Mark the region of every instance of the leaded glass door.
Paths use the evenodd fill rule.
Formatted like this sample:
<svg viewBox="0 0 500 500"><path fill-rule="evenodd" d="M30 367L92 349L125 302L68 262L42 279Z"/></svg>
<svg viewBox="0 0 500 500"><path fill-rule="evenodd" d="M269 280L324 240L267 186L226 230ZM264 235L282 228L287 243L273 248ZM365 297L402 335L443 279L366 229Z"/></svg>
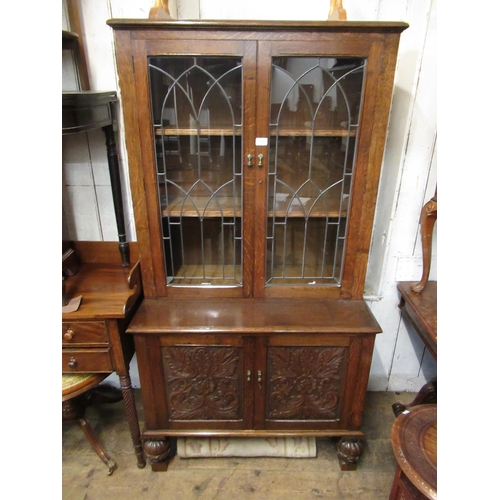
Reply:
<svg viewBox="0 0 500 500"><path fill-rule="evenodd" d="M356 149L365 75L365 59L358 57L317 57L282 56L273 58L270 76L269 117L269 154L267 178L267 208L265 256L265 287L287 286L324 287L340 287L342 283L352 183L355 167Z"/></svg>
<svg viewBox="0 0 500 500"><path fill-rule="evenodd" d="M243 123L242 105L243 99L243 72L242 57L228 56L149 56L148 62L158 195L159 202L166 286L223 287L242 287L243 235L242 208L243 190L242 149Z"/></svg>

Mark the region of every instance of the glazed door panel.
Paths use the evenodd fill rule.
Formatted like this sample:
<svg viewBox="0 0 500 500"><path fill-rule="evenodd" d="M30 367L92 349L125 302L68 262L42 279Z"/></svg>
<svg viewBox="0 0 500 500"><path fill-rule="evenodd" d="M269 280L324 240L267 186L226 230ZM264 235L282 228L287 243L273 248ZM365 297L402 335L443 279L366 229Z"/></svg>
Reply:
<svg viewBox="0 0 500 500"><path fill-rule="evenodd" d="M135 42L134 64L139 108L149 110L140 116L140 127L148 132L143 134L143 164L150 166L145 173L145 183L154 267L155 285L159 296L213 294L232 297L249 295L252 285L252 239L244 236L253 232L252 217L247 221L245 215L245 198L250 197L251 173L245 171L244 155L249 139L253 134L254 112L250 102L254 96L251 74L255 71L255 43L241 42L210 42L193 50L194 42L180 41L157 42L140 40Z"/></svg>
<svg viewBox="0 0 500 500"><path fill-rule="evenodd" d="M255 296L293 296L297 293L335 297L350 296L353 276L353 258L357 252L357 245L369 238L358 217L359 207L374 203L354 193L355 182L366 175L366 160L360 153L368 135L362 135L362 117L366 106L373 106L366 93L376 90L373 69L380 64L378 45L354 36L348 43L290 42L259 43L259 60L258 135L264 134L268 145L262 153L265 159L258 181L267 187L258 191L256 206L262 206L256 226L256 267L261 271L255 285Z"/></svg>

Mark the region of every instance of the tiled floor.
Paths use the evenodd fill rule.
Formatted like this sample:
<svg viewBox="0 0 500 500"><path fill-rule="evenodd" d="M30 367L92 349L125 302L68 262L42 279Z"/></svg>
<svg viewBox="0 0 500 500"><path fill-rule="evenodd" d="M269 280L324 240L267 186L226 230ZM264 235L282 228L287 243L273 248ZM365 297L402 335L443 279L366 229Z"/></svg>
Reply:
<svg viewBox="0 0 500 500"><path fill-rule="evenodd" d="M188 500L195 499L226 500L266 499L275 500L329 499L346 500L369 500L388 499L395 469L395 462L390 441L391 428L394 421L391 405L397 401L404 403L412 401L415 395L410 393L370 392L367 397L363 429L368 438L356 472L341 472L337 458L334 439L317 439L318 457L311 459L267 458L248 458L182 459L176 456L172 459L167 472L152 472L149 465L144 469L137 468L127 424L125 419L123 402L87 409L87 415L108 453L119 464L112 476L107 476L107 468L95 453L77 425L63 425L62 474L62 500L117 500L148 499ZM135 394L142 427L142 405L139 390Z"/></svg>

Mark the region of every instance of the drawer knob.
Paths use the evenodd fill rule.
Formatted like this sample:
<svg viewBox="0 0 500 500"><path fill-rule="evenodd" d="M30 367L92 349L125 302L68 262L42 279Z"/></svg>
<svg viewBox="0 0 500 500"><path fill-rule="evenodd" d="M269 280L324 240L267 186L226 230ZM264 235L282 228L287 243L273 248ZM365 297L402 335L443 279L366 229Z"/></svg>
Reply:
<svg viewBox="0 0 500 500"><path fill-rule="evenodd" d="M73 357L71 357L69 362L68 363L68 367L72 369L75 369L77 366L77 362L75 358Z"/></svg>
<svg viewBox="0 0 500 500"><path fill-rule="evenodd" d="M72 329L68 328L68 330L64 333L63 338L68 341L73 339L74 335L74 331Z"/></svg>

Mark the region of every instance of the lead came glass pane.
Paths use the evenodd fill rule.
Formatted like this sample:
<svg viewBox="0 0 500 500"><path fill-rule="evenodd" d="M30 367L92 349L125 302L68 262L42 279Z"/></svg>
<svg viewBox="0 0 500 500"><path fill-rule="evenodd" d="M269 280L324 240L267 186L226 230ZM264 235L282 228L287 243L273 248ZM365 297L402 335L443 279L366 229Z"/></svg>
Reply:
<svg viewBox="0 0 500 500"><path fill-rule="evenodd" d="M227 57L170 57L158 56L149 58L149 68L158 187L167 285L180 286L195 285L242 286L242 230L241 213L242 187L241 148L242 126L242 73L241 58Z"/></svg>
<svg viewBox="0 0 500 500"><path fill-rule="evenodd" d="M281 285L320 285L341 286L345 244L359 119L362 100L365 63L364 59L293 57L274 57L271 76L270 131L270 152L268 176L266 267L266 286Z"/></svg>

